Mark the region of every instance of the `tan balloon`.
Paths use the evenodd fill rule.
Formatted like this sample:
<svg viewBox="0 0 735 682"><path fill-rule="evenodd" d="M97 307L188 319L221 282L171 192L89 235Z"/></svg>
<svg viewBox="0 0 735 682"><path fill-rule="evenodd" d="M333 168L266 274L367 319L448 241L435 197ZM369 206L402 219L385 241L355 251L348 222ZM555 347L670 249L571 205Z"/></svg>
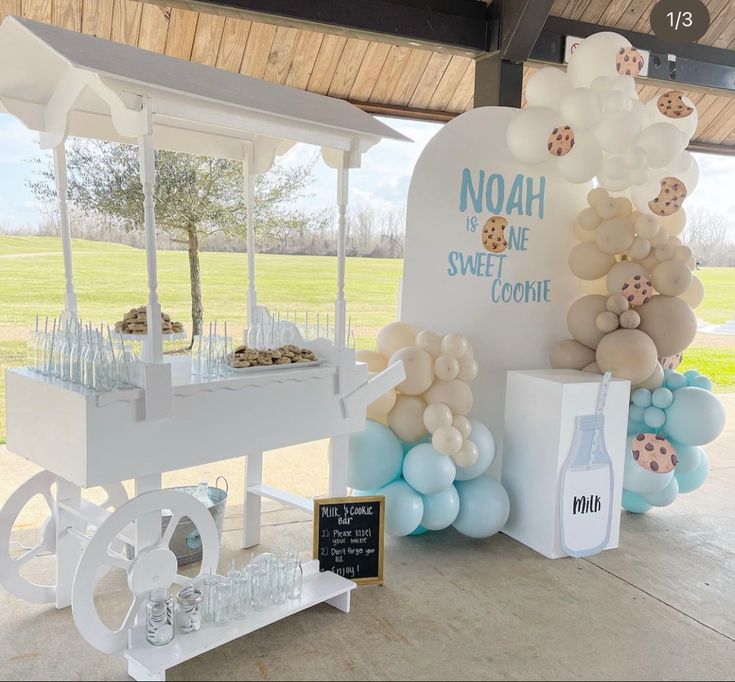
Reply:
<svg viewBox="0 0 735 682"><path fill-rule="evenodd" d="M396 387L401 394L410 395L419 395L426 391L434 380L434 366L432 358L426 351L414 346L410 346L399 350L390 357L389 364L403 361L406 378Z"/></svg>
<svg viewBox="0 0 735 682"><path fill-rule="evenodd" d="M440 402L446 404L450 409L454 415L460 415L465 416L469 414L473 406L473 394L468 384L462 381L456 379L448 382L437 380L433 384L424 395L425 400L430 403L435 403Z"/></svg>
<svg viewBox="0 0 735 682"><path fill-rule="evenodd" d="M597 247L596 243L590 242L583 242L574 246L571 251L569 257L569 267L573 274L579 278L585 280L596 280L606 275L610 269L615 263L615 259L613 255L604 253Z"/></svg>
<svg viewBox="0 0 735 682"><path fill-rule="evenodd" d="M376 343L378 352L386 358L390 358L395 353L399 350L406 347L413 346L416 338L416 330L412 325L402 322L392 322L381 329L378 333Z"/></svg>
<svg viewBox="0 0 735 682"><path fill-rule="evenodd" d="M614 198L609 196L608 198L597 201L594 205L594 207L600 217L604 220L608 220L616 216L618 211L618 207Z"/></svg>
<svg viewBox="0 0 735 682"><path fill-rule="evenodd" d="M599 366L598 366L596 361L586 365L586 366L582 368L582 371L590 373L598 374L602 374L601 373Z"/></svg>
<svg viewBox="0 0 735 682"><path fill-rule="evenodd" d="M471 432L471 422L467 417L459 415L453 416L451 425L458 430L459 430L463 438L466 439L470 436Z"/></svg>
<svg viewBox="0 0 735 682"><path fill-rule="evenodd" d="M692 250L688 247L684 245L680 245L675 249L674 254L674 259L688 264L691 259L693 255Z"/></svg>
<svg viewBox="0 0 735 682"><path fill-rule="evenodd" d="M451 426L442 426L435 431L432 436L432 445L436 451L442 454L450 456L456 455L460 450L463 443L463 439L460 432L455 428Z"/></svg>
<svg viewBox="0 0 735 682"><path fill-rule="evenodd" d="M641 321L638 331L644 332L652 339L657 349L657 357L671 356L683 351L692 343L697 331L697 324L696 317L687 303L680 298L662 295L654 296L646 303L637 308Z"/></svg>
<svg viewBox="0 0 735 682"><path fill-rule="evenodd" d="M423 423L429 433L433 433L438 429L444 426L452 426L452 422L453 416L451 411L448 406L442 403L434 403L427 406L423 414Z"/></svg>
<svg viewBox="0 0 735 682"><path fill-rule="evenodd" d="M387 367L387 359L378 352L370 350L358 350L356 353L356 359L367 364L369 372L379 372L383 370Z"/></svg>
<svg viewBox="0 0 735 682"><path fill-rule="evenodd" d="M672 259L674 255L675 250L673 246L668 243L667 243L656 246L654 249L654 255L656 259L660 262L668 261Z"/></svg>
<svg viewBox="0 0 735 682"><path fill-rule="evenodd" d="M659 264L654 270L652 274L651 281L655 290L660 294L671 296L679 296L685 293L691 285L692 281L692 273L684 262L677 260L667 260Z"/></svg>
<svg viewBox="0 0 735 682"><path fill-rule="evenodd" d="M584 242L595 242L595 233L593 229L592 231L583 229L579 224L580 223L575 222L574 227L575 236L579 241Z"/></svg>
<svg viewBox="0 0 735 682"><path fill-rule="evenodd" d="M617 206L617 211L618 215L624 217L628 217L632 215L633 211L633 206L631 201L626 197L621 196L614 198Z"/></svg>
<svg viewBox="0 0 735 682"><path fill-rule="evenodd" d="M646 278L649 278L650 273L652 272L659 263L652 252L647 258L636 261L646 272Z"/></svg>
<svg viewBox="0 0 735 682"><path fill-rule="evenodd" d="M567 312L567 327L572 337L589 348L594 350L605 332L600 331L596 326L596 320L599 314L606 311L607 299L604 295L588 295L574 301Z"/></svg>
<svg viewBox="0 0 735 682"><path fill-rule="evenodd" d="M630 380L633 383L638 383L650 376L658 362L657 350L653 341L644 333L636 329L619 329L603 337L597 348L596 361L602 372L610 371L616 377Z"/></svg>
<svg viewBox="0 0 735 682"><path fill-rule="evenodd" d="M620 293L625 282L631 278L637 275L647 278L648 274L646 270L640 263L632 261L620 261L613 266L608 274L606 279L608 291L612 294L616 294Z"/></svg>
<svg viewBox="0 0 735 682"><path fill-rule="evenodd" d="M627 249L627 256L633 260L639 260L647 257L651 251L652 246L649 240L641 237L636 237L630 247Z"/></svg>
<svg viewBox="0 0 735 682"><path fill-rule="evenodd" d="M395 389L391 389L384 394L368 406L367 411L367 418L375 420L381 420L385 418L395 405L397 398L397 392ZM370 376L374 375L372 372Z"/></svg>
<svg viewBox="0 0 735 682"><path fill-rule="evenodd" d="M460 370L460 363L456 358L449 355L440 355L434 362L434 370L435 376L439 379L447 381L457 378Z"/></svg>
<svg viewBox="0 0 735 682"><path fill-rule="evenodd" d="M462 381L469 382L474 380L477 376L479 370L478 363L474 360L474 356L469 353L464 353L466 354L459 359L459 371L456 378Z"/></svg>
<svg viewBox="0 0 735 682"><path fill-rule="evenodd" d="M620 326L626 329L633 329L637 328L640 324L640 317L638 313L634 310L628 310L619 315L619 322Z"/></svg>
<svg viewBox="0 0 735 682"><path fill-rule="evenodd" d="M595 321L595 326L603 335L611 332L618 328L619 324L619 316L609 311L605 311L598 314Z"/></svg>
<svg viewBox="0 0 735 682"><path fill-rule="evenodd" d="M638 213L634 223L635 232L639 237L650 240L652 238L657 235L660 229L660 224L655 216L639 213Z"/></svg>
<svg viewBox="0 0 735 682"><path fill-rule="evenodd" d="M662 230L669 235L676 236L680 234L684 229L686 222L686 214L684 209L680 208L678 211L667 217L659 217Z"/></svg>
<svg viewBox="0 0 735 682"><path fill-rule="evenodd" d="M607 310L618 315L619 315L629 309L630 304L626 296L622 294L614 294L607 297L606 306Z"/></svg>
<svg viewBox="0 0 735 682"><path fill-rule="evenodd" d="M595 361L596 356L595 351L573 339L559 342L553 346L550 355L550 364L553 369L573 369L580 370L584 367Z"/></svg>
<svg viewBox="0 0 735 682"><path fill-rule="evenodd" d="M465 440L459 452L455 454L452 458L456 466L464 468L473 466L477 461L479 457L479 450L475 443L469 440Z"/></svg>
<svg viewBox="0 0 735 682"><path fill-rule="evenodd" d="M416 336L415 345L429 353L433 359L437 357L441 354L441 343L442 337L433 331L429 330L422 330Z"/></svg>
<svg viewBox="0 0 735 682"><path fill-rule="evenodd" d="M595 280L579 280L580 288L584 294L591 295L599 295L608 296L608 291L605 276Z"/></svg>
<svg viewBox="0 0 735 682"><path fill-rule="evenodd" d="M683 300L692 308L697 308L703 300L704 296L704 289L701 281L697 276L692 276L692 280L688 290L678 296Z"/></svg>
<svg viewBox="0 0 735 682"><path fill-rule="evenodd" d="M635 238L635 234L632 222L622 217L616 217L602 222L595 231L595 240L598 247L602 252L613 255L624 253L632 244Z"/></svg>
<svg viewBox="0 0 735 682"><path fill-rule="evenodd" d="M589 191L586 198L588 204L593 207L600 202L609 200L610 196L607 190L601 187L596 187Z"/></svg>
<svg viewBox="0 0 735 682"><path fill-rule="evenodd" d="M425 436L427 432L423 422L423 414L427 406L426 402L421 398L416 396L398 395L395 405L388 415L388 425L401 440L408 442L413 442L418 440Z"/></svg>
<svg viewBox="0 0 735 682"><path fill-rule="evenodd" d="M578 216L578 222L581 228L586 231L591 231L595 230L602 220L594 208L591 205L590 207L583 209Z"/></svg>
<svg viewBox="0 0 735 682"><path fill-rule="evenodd" d="M662 228L657 234L650 238L650 242L654 248L660 246L667 244L669 236Z"/></svg>
<svg viewBox="0 0 735 682"><path fill-rule="evenodd" d="M656 366L649 377L641 383L632 386L632 390L639 388L645 388L651 391L653 391L662 386L664 381L664 370L660 363L657 362Z"/></svg>

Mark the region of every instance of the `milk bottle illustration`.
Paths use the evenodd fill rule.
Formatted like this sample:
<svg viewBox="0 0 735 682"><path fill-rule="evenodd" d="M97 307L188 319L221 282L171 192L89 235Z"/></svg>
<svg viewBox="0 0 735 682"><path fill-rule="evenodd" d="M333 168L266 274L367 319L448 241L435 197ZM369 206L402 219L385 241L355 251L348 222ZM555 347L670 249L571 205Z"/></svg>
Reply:
<svg viewBox="0 0 735 682"><path fill-rule="evenodd" d="M589 556L600 552L608 544L612 520L613 476L612 462L606 448L604 436L604 410L611 373L606 373L603 378L595 414L578 416L576 420L575 432L570 452L565 464L561 481L561 543L563 551L573 557Z"/></svg>

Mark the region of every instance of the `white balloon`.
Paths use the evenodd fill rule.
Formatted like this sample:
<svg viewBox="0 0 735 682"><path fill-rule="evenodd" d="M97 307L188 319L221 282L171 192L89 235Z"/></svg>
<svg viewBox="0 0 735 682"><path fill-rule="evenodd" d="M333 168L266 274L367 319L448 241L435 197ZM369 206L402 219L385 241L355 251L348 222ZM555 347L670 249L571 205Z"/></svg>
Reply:
<svg viewBox="0 0 735 682"><path fill-rule="evenodd" d="M459 467L468 468L474 465L479 460L479 449L475 443L466 439L463 443L459 452L453 455L453 459L456 466Z"/></svg>
<svg viewBox="0 0 735 682"><path fill-rule="evenodd" d="M612 192L616 192L624 190L630 187L631 183L631 176L627 168L625 174L621 177L617 178L613 178L603 174L598 174L597 179L600 185Z"/></svg>
<svg viewBox="0 0 735 682"><path fill-rule="evenodd" d="M675 213L670 216L663 217L659 217L659 221L661 225L662 232L665 232L666 234L675 236L681 234L686 224L686 216L685 209L681 208Z"/></svg>
<svg viewBox="0 0 735 682"><path fill-rule="evenodd" d="M635 145L626 150L624 157L626 164L631 170L644 168L647 164L647 156L645 150L641 147Z"/></svg>
<svg viewBox="0 0 735 682"><path fill-rule="evenodd" d="M605 113L617 114L625 110L628 97L621 91L613 89L601 96Z"/></svg>
<svg viewBox="0 0 735 682"><path fill-rule="evenodd" d="M464 440L458 430L451 426L442 426L435 430L432 436L432 446L439 453L450 456L456 455L462 447Z"/></svg>
<svg viewBox="0 0 735 682"><path fill-rule="evenodd" d="M599 144L593 135L588 133L575 133L575 144L569 153L557 158L557 169L560 175L569 182L580 183L589 181L598 173L603 161L603 155Z"/></svg>
<svg viewBox="0 0 735 682"><path fill-rule="evenodd" d="M440 355L434 362L434 373L438 379L448 381L454 379L458 376L460 368L458 360L454 357L450 355Z"/></svg>
<svg viewBox="0 0 735 682"><path fill-rule="evenodd" d="M623 111L616 114L605 114L603 118L594 129L595 137L607 153L618 153L630 146L640 133L642 124L639 116L632 111Z"/></svg>
<svg viewBox="0 0 735 682"><path fill-rule="evenodd" d="M559 125L559 115L552 108L537 106L532 106L520 110L512 118L507 129L507 144L512 155L519 161L526 163L541 163L549 158L548 139L553 129Z"/></svg>
<svg viewBox="0 0 735 682"><path fill-rule="evenodd" d="M626 95L627 99L633 99L637 100L637 94L635 81L632 76L624 75L620 75L612 81L612 90L618 91Z"/></svg>
<svg viewBox="0 0 735 682"><path fill-rule="evenodd" d="M459 431L464 439L466 439L470 436L472 428L470 420L467 417L459 415L455 415L452 419L451 425Z"/></svg>
<svg viewBox="0 0 735 682"><path fill-rule="evenodd" d="M635 144L645 150L648 166L656 168L661 168L673 162L683 151L688 141L676 127L668 123L655 123L643 129L637 137Z"/></svg>
<svg viewBox="0 0 735 682"><path fill-rule="evenodd" d="M630 174L631 185L639 185L643 184L647 182L649 176L649 172L647 167L640 168L631 169Z"/></svg>
<svg viewBox="0 0 735 682"><path fill-rule="evenodd" d="M571 84L567 75L563 70L552 67L544 67L535 73L529 80L526 86L526 99L529 106L543 106L555 108L559 104L559 99L571 90Z"/></svg>
<svg viewBox="0 0 735 682"><path fill-rule="evenodd" d="M567 74L574 87L587 86L600 77L609 78L610 87L619 74L616 62L616 56L620 48L631 48L630 42L618 34L611 32L598 32L581 41L569 59Z"/></svg>
<svg viewBox="0 0 735 682"><path fill-rule="evenodd" d="M441 336L435 332L430 330L423 330L418 333L415 338L415 345L426 351L433 358L438 357L441 353Z"/></svg>
<svg viewBox="0 0 735 682"><path fill-rule="evenodd" d="M424 425L429 432L433 434L438 429L444 426L452 426L453 417L450 408L446 405L442 403L432 403L426 407L423 413L423 421Z"/></svg>
<svg viewBox="0 0 735 682"><path fill-rule="evenodd" d="M591 88L575 88L562 97L559 106L561 118L577 132L591 129L601 120L603 113L602 103L599 96ZM554 103L559 102L560 95L556 92Z"/></svg>
<svg viewBox="0 0 735 682"><path fill-rule="evenodd" d="M640 260L646 258L652 249L650 241L641 237L636 237L633 241L627 252L628 257L634 260Z"/></svg>
<svg viewBox="0 0 735 682"><path fill-rule="evenodd" d="M451 333L444 336L441 343L441 348L442 354L446 354L458 359L465 355L466 352L469 345L467 339L464 335L457 333Z"/></svg>
<svg viewBox="0 0 735 682"><path fill-rule="evenodd" d="M602 174L612 179L620 179L628 176L629 169L625 161L625 157L621 155L609 155L604 158L602 169Z"/></svg>
<svg viewBox="0 0 735 682"><path fill-rule="evenodd" d="M634 226L637 235L642 238L646 239L650 239L656 236L661 228L658 220L655 216L648 214L640 214L640 212L635 221Z"/></svg>
<svg viewBox="0 0 735 682"><path fill-rule="evenodd" d="M646 119L649 124L663 122L673 125L689 140L694 136L698 123L698 114L696 108L690 98L682 92L673 90L665 93L647 102L645 106ZM676 95L681 95L681 104L694 110L689 113L680 106ZM661 104L663 111L659 110L659 104ZM675 93L674 97L666 96ZM668 111L669 116L662 112ZM675 115L678 109L679 115Z"/></svg>
<svg viewBox="0 0 735 682"><path fill-rule="evenodd" d="M457 375L457 378L462 381L467 382L473 381L477 377L479 370L478 364L469 353L464 353L466 354L459 359L459 371Z"/></svg>
<svg viewBox="0 0 735 682"><path fill-rule="evenodd" d="M613 79L603 76L596 77L591 83L590 87L600 96L612 89L613 83Z"/></svg>
<svg viewBox="0 0 735 682"><path fill-rule="evenodd" d="M700 172L698 163L689 152L684 151L670 164L663 169L661 176L670 176L679 178L686 186L688 193L691 194L697 187L699 180Z"/></svg>

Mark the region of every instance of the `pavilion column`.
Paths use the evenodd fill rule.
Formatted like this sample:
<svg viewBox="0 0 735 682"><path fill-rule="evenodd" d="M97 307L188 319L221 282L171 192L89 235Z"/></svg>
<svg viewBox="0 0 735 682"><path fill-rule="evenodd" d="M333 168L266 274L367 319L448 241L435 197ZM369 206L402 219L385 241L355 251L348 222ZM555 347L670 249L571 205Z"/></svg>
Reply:
<svg viewBox="0 0 735 682"><path fill-rule="evenodd" d="M346 216L349 188L349 169L347 165L347 154L342 152L337 169L337 197L338 219L338 234L337 253L338 261L337 284L337 296L335 308L335 322L336 334L335 343L336 347L340 352L346 345L346 311L345 288L346 242L347 220Z"/></svg>
<svg viewBox="0 0 735 682"><path fill-rule="evenodd" d="M254 166L254 143L246 146L246 157L243 164L244 180L244 191L247 213L247 248L248 270L248 288L247 303L248 323L249 327L254 324L257 318L257 299L255 279L255 186L256 176Z"/></svg>
<svg viewBox="0 0 735 682"><path fill-rule="evenodd" d="M73 276L72 250L68 201L68 183L65 146L65 142L63 141L57 145L53 147L53 157L56 188L57 192L65 276L65 316L75 319L77 315L77 300L74 287Z"/></svg>

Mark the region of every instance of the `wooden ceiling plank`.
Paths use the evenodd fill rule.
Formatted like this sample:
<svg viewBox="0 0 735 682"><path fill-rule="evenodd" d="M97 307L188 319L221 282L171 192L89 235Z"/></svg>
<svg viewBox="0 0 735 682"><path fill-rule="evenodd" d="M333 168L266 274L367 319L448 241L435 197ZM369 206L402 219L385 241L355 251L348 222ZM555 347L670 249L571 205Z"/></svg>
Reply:
<svg viewBox="0 0 735 682"><path fill-rule="evenodd" d="M370 100L374 88L390 51L390 45L380 42L374 41L369 43L368 47L349 94L350 100L366 102Z"/></svg>
<svg viewBox="0 0 735 682"><path fill-rule="evenodd" d="M474 98L474 91L475 67L474 60L470 60L460 82L454 92L447 108L448 111L461 113L471 108Z"/></svg>
<svg viewBox="0 0 735 682"><path fill-rule="evenodd" d="M404 68L412 50L409 46L391 46L391 47L372 92L370 102L383 103L391 102L391 95L396 85L401 78Z"/></svg>
<svg viewBox="0 0 735 682"><path fill-rule="evenodd" d="M698 42L708 45L714 45L716 40L731 21L732 23L733 18L728 10L729 6L730 0L708 0L707 7L710 14L710 25L705 33Z"/></svg>
<svg viewBox="0 0 735 682"><path fill-rule="evenodd" d="M199 13L195 11L174 7L171 12L167 37L165 47L165 53L170 56L186 60L190 60L192 56L194 41L196 36Z"/></svg>
<svg viewBox="0 0 735 682"><path fill-rule="evenodd" d="M111 39L117 42L125 43L132 46L137 46L142 14L142 5L138 2L131 0L114 0Z"/></svg>
<svg viewBox="0 0 735 682"><path fill-rule="evenodd" d="M409 103L410 108L424 109L428 108L432 98L451 60L451 55L444 53L433 52L422 76L414 91Z"/></svg>
<svg viewBox="0 0 735 682"><path fill-rule="evenodd" d="M581 20L585 12L588 8L590 4L590 0L577 0L574 2L572 7L568 8L569 18L576 20Z"/></svg>
<svg viewBox="0 0 735 682"><path fill-rule="evenodd" d="M263 79L275 36L277 27L272 24L266 24L259 22L253 22L251 26L250 33L247 42L240 71L242 74L261 79Z"/></svg>
<svg viewBox="0 0 735 682"><path fill-rule="evenodd" d="M225 21L218 53L215 65L220 68L235 72L240 72L243 60L243 56L251 28L251 21L243 20L227 17Z"/></svg>
<svg viewBox="0 0 735 682"><path fill-rule="evenodd" d="M633 27L651 4L650 0L631 0L626 7L624 11L617 20L610 26L632 30Z"/></svg>
<svg viewBox="0 0 735 682"><path fill-rule="evenodd" d="M347 98L351 90L366 54L369 43L369 41L355 38L351 38L347 40L340 62L337 67L328 91L328 95L340 98Z"/></svg>
<svg viewBox="0 0 735 682"><path fill-rule="evenodd" d="M604 9L599 19L598 23L604 26L615 26L630 4L630 0L612 0L609 2L603 2Z"/></svg>
<svg viewBox="0 0 735 682"><path fill-rule="evenodd" d="M295 46L300 29L283 26L278 26L273 41L264 74L264 79L281 84L284 84L289 73L294 55Z"/></svg>
<svg viewBox="0 0 735 682"><path fill-rule="evenodd" d="M164 53L170 23L171 9L172 8L144 2L142 11L138 41L138 47L147 50L162 54Z"/></svg>
<svg viewBox="0 0 735 682"><path fill-rule="evenodd" d="M316 31L302 30L298 34L294 50L294 54L286 79L285 84L289 86L301 89L306 89L314 67L322 42L324 34Z"/></svg>
<svg viewBox="0 0 735 682"><path fill-rule="evenodd" d="M556 16L565 17L567 8L570 3L569 0L554 0L550 14Z"/></svg>
<svg viewBox="0 0 735 682"><path fill-rule="evenodd" d="M203 64L215 67L221 43L225 22L224 16L201 12L198 19L194 40L192 48L191 60Z"/></svg>
<svg viewBox="0 0 735 682"><path fill-rule="evenodd" d="M726 106L722 109L719 115L713 118L713 120L702 129L698 131L699 133L698 137L704 137L706 141L715 144L721 144L727 136L732 128L732 121L735 116L735 99L731 98L727 102Z"/></svg>
<svg viewBox="0 0 735 682"><path fill-rule="evenodd" d="M448 110L451 99L469 65L471 58L464 57L457 55L453 55L433 94L429 103L428 108L439 111Z"/></svg>
<svg viewBox="0 0 735 682"><path fill-rule="evenodd" d="M82 25L81 29L83 33L96 36L100 38L107 39L111 39L113 8L114 0L84 0L82 11Z"/></svg>
<svg viewBox="0 0 735 682"><path fill-rule="evenodd" d="M346 37L330 34L325 34L322 41L312 72L307 85L307 90L323 94L327 94L328 90L347 41Z"/></svg>
<svg viewBox="0 0 735 682"><path fill-rule="evenodd" d="M0 0L0 19L3 19L7 16L22 16L22 11L21 0Z"/></svg>
<svg viewBox="0 0 735 682"><path fill-rule="evenodd" d="M21 9L23 16L30 19L45 23L51 23L52 19L52 4L51 0L22 0Z"/></svg>
<svg viewBox="0 0 735 682"><path fill-rule="evenodd" d="M721 125L720 120L728 103L728 99L722 97L718 97L707 110L700 121L697 132L697 138L704 141L710 142L712 132L716 130L719 125Z"/></svg>
<svg viewBox="0 0 735 682"><path fill-rule="evenodd" d="M52 23L57 26L80 32L82 28L83 0L53 0L52 5Z"/></svg>
<svg viewBox="0 0 735 682"><path fill-rule="evenodd" d="M590 23L600 23L602 17L609 3L605 2L601 2L598 0L592 0L583 11L579 20Z"/></svg>
<svg viewBox="0 0 735 682"><path fill-rule="evenodd" d="M632 30L648 34L652 33L650 21L650 13L656 3L659 0L650 0L647 5L640 14L637 20L633 26Z"/></svg>

